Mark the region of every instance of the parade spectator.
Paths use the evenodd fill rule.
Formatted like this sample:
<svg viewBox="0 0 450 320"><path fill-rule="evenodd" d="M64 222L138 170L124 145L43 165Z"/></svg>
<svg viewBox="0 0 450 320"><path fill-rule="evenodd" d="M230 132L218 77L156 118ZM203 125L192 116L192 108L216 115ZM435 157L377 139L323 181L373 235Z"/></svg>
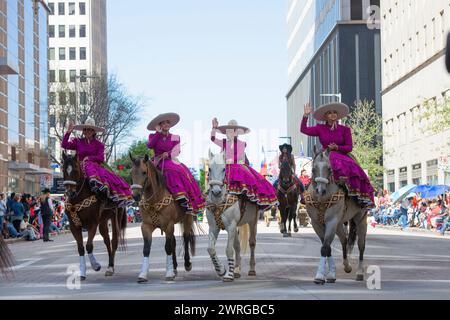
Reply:
<svg viewBox="0 0 450 320"><path fill-rule="evenodd" d="M410 209L411 205L411 198L405 198L402 202L400 208L400 212L399 223L401 226L401 228L402 230L407 228L408 226L408 210Z"/></svg>
<svg viewBox="0 0 450 320"><path fill-rule="evenodd" d="M11 193L7 200L7 212L8 216L11 216L12 214L12 208L13 202L14 204L15 193Z"/></svg>
<svg viewBox="0 0 450 320"><path fill-rule="evenodd" d="M23 194L20 200L24 208L24 218L30 216L30 209L31 199L31 195L27 194Z"/></svg>
<svg viewBox="0 0 450 320"><path fill-rule="evenodd" d="M20 197L17 195L15 195L11 207L13 214L11 218L11 221L17 232L20 232L20 224L24 217L25 211L23 205L20 201Z"/></svg>
<svg viewBox="0 0 450 320"><path fill-rule="evenodd" d="M311 180L308 174L307 175L307 171L303 169L299 178L302 183L304 186L305 190L307 190L310 184Z"/></svg>
<svg viewBox="0 0 450 320"><path fill-rule="evenodd" d="M5 197L4 193L0 193L0 226L1 230L0 231L3 231L3 224L5 217L7 214L7 208L6 204Z"/></svg>
<svg viewBox="0 0 450 320"><path fill-rule="evenodd" d="M49 233L51 224L51 220L53 215L54 209L52 200L50 197L50 190L48 189L44 189L42 193L41 200L41 214L43 222L43 241L46 242L53 241L53 240L49 238Z"/></svg>
<svg viewBox="0 0 450 320"><path fill-rule="evenodd" d="M33 228L33 226L28 222L28 218L26 217L25 217L21 224L21 237L28 241L35 241L39 239L39 232Z"/></svg>

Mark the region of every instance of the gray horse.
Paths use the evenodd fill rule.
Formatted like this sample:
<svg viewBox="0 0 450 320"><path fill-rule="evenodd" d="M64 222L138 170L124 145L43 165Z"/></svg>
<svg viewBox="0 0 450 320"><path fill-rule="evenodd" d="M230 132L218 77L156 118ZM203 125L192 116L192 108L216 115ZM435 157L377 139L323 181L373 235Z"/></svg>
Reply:
<svg viewBox="0 0 450 320"><path fill-rule="evenodd" d="M314 146L314 153L313 168L311 184L305 196L307 211L311 219L312 226L322 242L320 263L314 281L316 284L333 283L336 281L336 268L334 260L331 254L331 245L337 233L342 245L344 269L346 273L351 273L352 269L347 256L351 251L358 237L359 257L359 263L356 280L360 282L364 280L363 258L365 249L366 236L367 230L367 209L360 207L355 200L348 198L344 191L334 180L329 158L330 152L328 149L324 151L319 151ZM345 224L348 222L350 226L349 233Z"/></svg>

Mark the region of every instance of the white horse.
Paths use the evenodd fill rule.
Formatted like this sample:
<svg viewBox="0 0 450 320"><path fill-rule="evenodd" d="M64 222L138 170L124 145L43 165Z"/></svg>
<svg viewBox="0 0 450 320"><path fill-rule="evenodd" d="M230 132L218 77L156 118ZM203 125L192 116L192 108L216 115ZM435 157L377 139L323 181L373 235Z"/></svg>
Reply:
<svg viewBox="0 0 450 320"><path fill-rule="evenodd" d="M336 183L333 178L333 174L329 158L330 152L328 149L322 152L317 151L314 146L313 174L310 187L306 193L305 198L307 211L311 219L312 226L322 242L320 263L314 281L316 284L333 283L336 281L336 268L334 260L331 254L331 245L337 233L342 245L344 269L346 273L351 273L352 270L346 254L350 254L357 237L360 256L356 280L363 281L364 277L363 259L364 255L367 230L367 209L361 207L353 200L347 197L342 189ZM349 234L347 231L346 222L349 222L350 228Z"/></svg>
<svg viewBox="0 0 450 320"><path fill-rule="evenodd" d="M240 277L241 261L241 249L245 253L248 241L251 251L249 276L256 276L255 265L255 254L257 227L259 212L258 206L254 203L247 201L241 203L243 200L229 193L225 184L224 185L226 168L224 152L216 155L209 152L209 189L207 201L207 209L206 213L209 226L209 243L208 252L210 256L217 274L222 277L224 282L230 282ZM221 229L225 229L228 234L228 239L226 253L228 260L228 271L224 266L218 259L215 246L219 233ZM246 207L242 210L243 214L241 214L241 208Z"/></svg>

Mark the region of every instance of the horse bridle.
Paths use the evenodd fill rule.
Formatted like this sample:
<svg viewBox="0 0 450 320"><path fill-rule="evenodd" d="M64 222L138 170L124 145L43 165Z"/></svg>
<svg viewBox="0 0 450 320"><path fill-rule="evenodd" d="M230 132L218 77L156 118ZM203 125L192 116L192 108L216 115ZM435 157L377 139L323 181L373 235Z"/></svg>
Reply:
<svg viewBox="0 0 450 320"><path fill-rule="evenodd" d="M77 187L78 185L79 184L75 181L71 180L65 180L63 183L64 186L69 186L71 185ZM86 178L84 178L80 188L78 191L76 188L76 194L74 198L78 198L83 188L86 181ZM66 187L66 191L67 193L67 189ZM69 197L68 194L67 196ZM80 167L81 169L81 166Z"/></svg>
<svg viewBox="0 0 450 320"><path fill-rule="evenodd" d="M149 172L148 163L146 163L147 170L145 179L143 185L135 184L134 184L129 187L133 190L137 189L141 190L141 194L142 198L144 198L143 193L148 183L149 177ZM152 196L149 198L145 200L145 202L149 202L156 194L155 191Z"/></svg>
<svg viewBox="0 0 450 320"><path fill-rule="evenodd" d="M313 175L311 179L311 181L315 182L316 183L323 183L327 185L331 182L335 182L334 181L333 173L331 168L330 166L330 176L331 180L323 177L315 177L314 171L313 170ZM313 163L320 154L323 154L324 151L323 151L319 153L314 157L313 161Z"/></svg>

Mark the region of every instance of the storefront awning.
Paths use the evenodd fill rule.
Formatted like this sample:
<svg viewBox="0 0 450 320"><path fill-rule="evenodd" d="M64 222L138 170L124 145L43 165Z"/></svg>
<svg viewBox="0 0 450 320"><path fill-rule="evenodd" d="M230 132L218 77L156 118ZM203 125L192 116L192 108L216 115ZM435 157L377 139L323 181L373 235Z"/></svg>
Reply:
<svg viewBox="0 0 450 320"><path fill-rule="evenodd" d="M0 75L15 75L19 73L18 70L18 66L13 64L11 61L8 61L7 57L0 57Z"/></svg>
<svg viewBox="0 0 450 320"><path fill-rule="evenodd" d="M33 174L37 175L44 174L53 174L53 170L45 168L42 168L36 165L24 162L21 162L11 161L9 162L8 163L8 169L12 171L17 171L24 172L27 174Z"/></svg>

